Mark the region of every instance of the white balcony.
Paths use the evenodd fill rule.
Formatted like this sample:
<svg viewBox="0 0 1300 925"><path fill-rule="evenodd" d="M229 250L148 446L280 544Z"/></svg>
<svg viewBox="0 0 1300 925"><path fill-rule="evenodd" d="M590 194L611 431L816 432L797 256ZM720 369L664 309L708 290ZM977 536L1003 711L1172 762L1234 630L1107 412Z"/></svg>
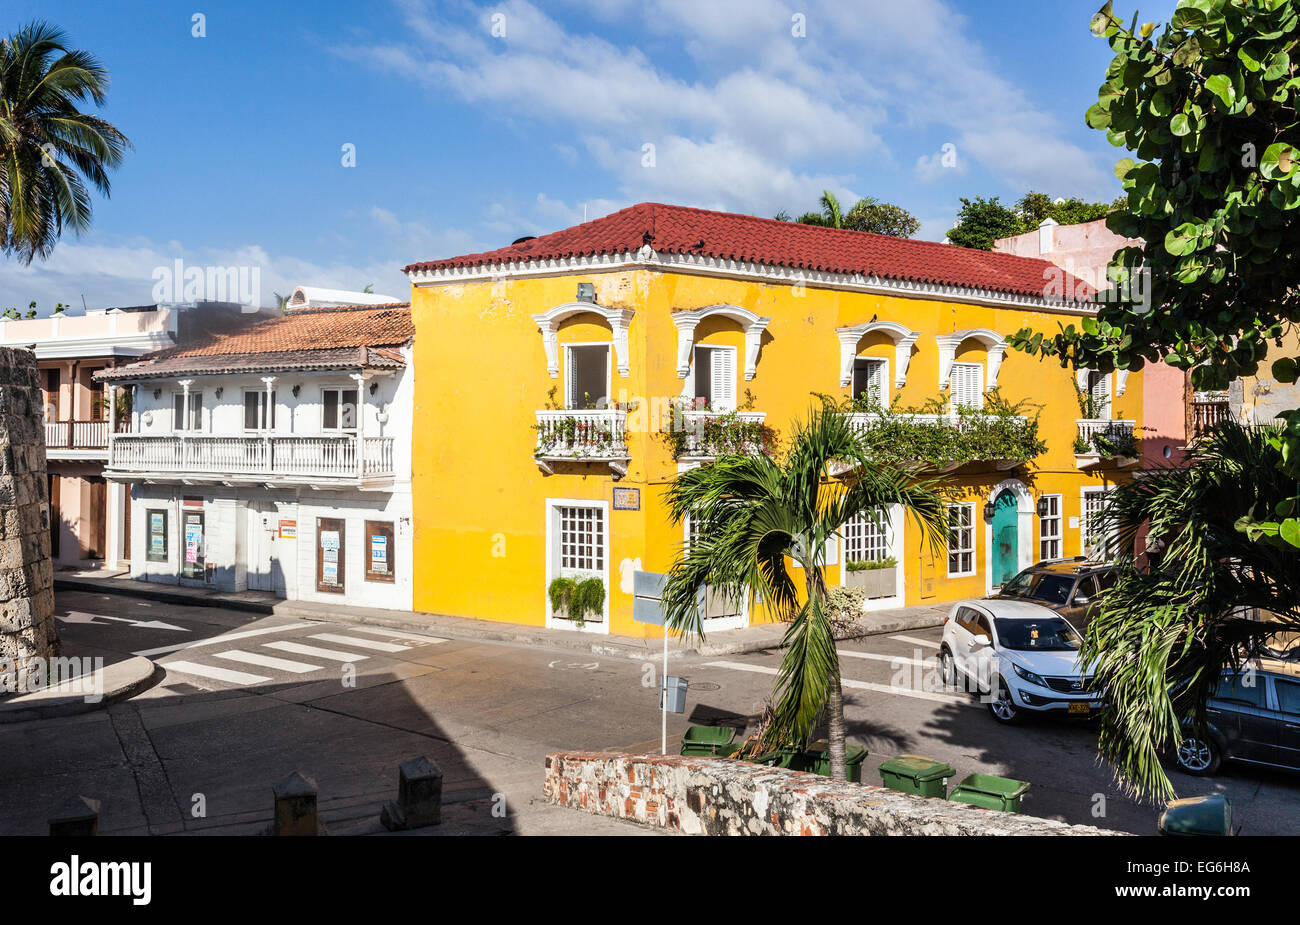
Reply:
<svg viewBox="0 0 1300 925"><path fill-rule="evenodd" d="M1080 469L1090 469L1112 462L1120 468L1129 468L1139 464L1140 456L1135 439L1136 425L1132 420L1077 419L1078 439L1075 448L1076 467Z"/></svg>
<svg viewBox="0 0 1300 925"><path fill-rule="evenodd" d="M381 487L391 483L394 475L393 438L349 435L312 436L178 434L162 436L138 434L117 434L111 440L107 477L125 481L172 481L203 483L329 486L342 487Z"/></svg>
<svg viewBox="0 0 1300 925"><path fill-rule="evenodd" d="M626 410L597 409L593 410L545 410L536 412L537 439L534 458L538 466L548 474L552 473L556 464L577 462L588 463L593 462L606 463L619 476L625 475L630 458L627 445Z"/></svg>
<svg viewBox="0 0 1300 925"><path fill-rule="evenodd" d="M44 425L47 458L55 460L96 459L106 459L108 455L109 435L109 424L107 420L98 421L88 420L70 420L66 421L46 421Z"/></svg>
<svg viewBox="0 0 1300 925"><path fill-rule="evenodd" d="M766 448L761 440L746 439L745 431L757 431L765 422L765 412L734 412L734 418L743 426L733 433L719 432L709 424L729 415L722 412L698 410L682 411L682 447L676 458L681 462L711 460L724 453L755 454L765 452Z"/></svg>

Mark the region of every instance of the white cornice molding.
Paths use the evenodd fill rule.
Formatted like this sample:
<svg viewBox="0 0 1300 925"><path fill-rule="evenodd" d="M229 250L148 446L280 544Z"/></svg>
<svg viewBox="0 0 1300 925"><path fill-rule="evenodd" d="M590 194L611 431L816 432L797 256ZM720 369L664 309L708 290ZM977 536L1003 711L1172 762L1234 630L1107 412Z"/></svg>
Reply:
<svg viewBox="0 0 1300 925"><path fill-rule="evenodd" d="M948 388L951 371L957 349L966 339L977 339L986 346L987 356L985 392L990 391L997 387L997 380L1002 360L1008 345L1004 338L998 333L988 329L966 329L943 335L936 335L935 339L939 349L939 388L943 390Z"/></svg>
<svg viewBox="0 0 1300 925"><path fill-rule="evenodd" d="M664 270L753 281L824 288L935 301L948 301L1076 315L1093 315L1096 310L1088 305L994 291L990 289L900 280L858 273L850 274L811 270L755 262L686 254L660 254L647 245L636 252L516 261L467 267L451 267L435 270L411 270L407 274L413 285L420 288L454 284L641 269ZM1044 291L1051 290L1050 280L1044 279Z"/></svg>
<svg viewBox="0 0 1300 925"><path fill-rule="evenodd" d="M551 378L558 378L559 365L558 358L558 326L561 321L573 315L590 312L602 316L611 328L618 372L625 377L630 373L630 361L628 339L628 329L635 312L630 309L616 309L604 307L593 302L574 301L558 305L545 312L531 316L541 330L547 362L547 369Z"/></svg>
<svg viewBox="0 0 1300 925"><path fill-rule="evenodd" d="M919 336L919 332L912 331L902 324L888 321L874 321L857 325L840 328L836 330L841 347L841 386L846 387L850 385L852 377L853 363L857 355L857 347L862 337L871 332L880 331L890 336L895 345L895 388L902 388L905 384L912 348Z"/></svg>
<svg viewBox="0 0 1300 925"><path fill-rule="evenodd" d="M762 336L772 319L757 314L740 306L729 304L715 304L703 308L674 312L672 318L678 332L677 375L684 380L690 372L691 349L693 345L695 328L704 318L716 315L730 318L738 322L744 330L746 347L745 366L745 378L748 382L755 377Z"/></svg>

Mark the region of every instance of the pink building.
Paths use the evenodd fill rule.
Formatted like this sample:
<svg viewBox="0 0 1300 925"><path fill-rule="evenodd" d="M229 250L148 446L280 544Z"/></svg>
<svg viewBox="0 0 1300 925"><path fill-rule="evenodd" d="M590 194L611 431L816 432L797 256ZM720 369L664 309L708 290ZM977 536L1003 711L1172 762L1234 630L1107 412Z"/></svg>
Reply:
<svg viewBox="0 0 1300 925"><path fill-rule="evenodd" d="M1038 230L995 241L994 249L999 252L1048 260L1070 273L1100 288L1106 287L1105 270L1116 250L1128 246L1142 246L1142 240L1121 237L1108 229L1103 219L1063 227L1051 219L1046 219ZM1189 413L1214 416L1219 411L1215 408L1200 408L1216 397L1194 396L1207 401L1192 402L1188 377L1185 372L1163 363L1147 364L1143 371L1143 418L1146 430L1140 435L1144 466L1180 461L1190 431Z"/></svg>

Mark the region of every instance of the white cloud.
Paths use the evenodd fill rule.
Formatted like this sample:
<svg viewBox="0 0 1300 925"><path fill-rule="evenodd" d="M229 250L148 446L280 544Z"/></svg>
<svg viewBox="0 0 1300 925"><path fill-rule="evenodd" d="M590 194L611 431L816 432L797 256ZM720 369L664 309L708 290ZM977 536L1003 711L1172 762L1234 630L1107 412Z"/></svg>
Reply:
<svg viewBox="0 0 1300 925"><path fill-rule="evenodd" d="M402 221L390 211L375 206L364 218L369 235L384 242L378 251L393 257L356 263L344 259L324 260L270 252L259 242L227 247L187 247L181 241L152 242L138 236L118 242L70 238L59 242L48 260L25 265L11 259L0 260L0 289L22 312L34 298L42 315L48 313L58 301L80 310L83 297L90 308L146 304L154 302L155 269L173 269L178 259L185 267L256 268L260 284L256 299L261 305L274 305L276 293L287 295L297 284L356 290L372 284L375 292L408 300L410 285L400 268L408 263L469 252L483 246L475 238L454 228L436 231L419 222Z"/></svg>

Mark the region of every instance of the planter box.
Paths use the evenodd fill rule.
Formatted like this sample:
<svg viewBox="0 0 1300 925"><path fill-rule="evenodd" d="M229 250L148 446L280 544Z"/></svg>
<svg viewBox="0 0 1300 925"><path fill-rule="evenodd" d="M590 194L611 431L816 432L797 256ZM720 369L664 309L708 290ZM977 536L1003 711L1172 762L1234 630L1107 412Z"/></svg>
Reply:
<svg viewBox="0 0 1300 925"><path fill-rule="evenodd" d="M563 607L552 611L552 615L554 619L570 621L576 623L576 619L570 615L567 607ZM598 613L585 615L583 623L603 623L603 613L597 612Z"/></svg>
<svg viewBox="0 0 1300 925"><path fill-rule="evenodd" d="M710 588L706 588L705 597L704 618L710 619L714 618L739 615L743 613L743 606L740 601L727 598Z"/></svg>
<svg viewBox="0 0 1300 925"><path fill-rule="evenodd" d="M859 588L863 590L867 599L874 599L892 597L896 594L896 579L897 567L853 571L845 571L844 587L851 588Z"/></svg>

